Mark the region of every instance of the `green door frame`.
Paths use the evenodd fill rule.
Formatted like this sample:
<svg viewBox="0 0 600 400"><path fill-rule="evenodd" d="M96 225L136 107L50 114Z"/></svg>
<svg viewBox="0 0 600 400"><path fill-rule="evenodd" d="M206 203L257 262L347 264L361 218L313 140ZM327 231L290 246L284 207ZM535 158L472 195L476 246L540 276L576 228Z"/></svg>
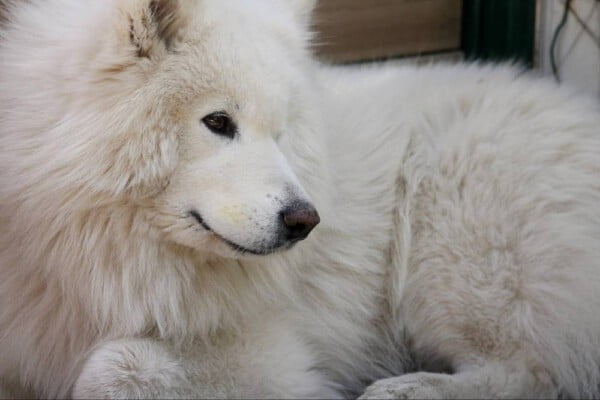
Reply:
<svg viewBox="0 0 600 400"><path fill-rule="evenodd" d="M494 61L511 60L520 62L531 68L534 60L536 4L536 0L463 0L463 16L461 42L466 59L470 59Z"/></svg>

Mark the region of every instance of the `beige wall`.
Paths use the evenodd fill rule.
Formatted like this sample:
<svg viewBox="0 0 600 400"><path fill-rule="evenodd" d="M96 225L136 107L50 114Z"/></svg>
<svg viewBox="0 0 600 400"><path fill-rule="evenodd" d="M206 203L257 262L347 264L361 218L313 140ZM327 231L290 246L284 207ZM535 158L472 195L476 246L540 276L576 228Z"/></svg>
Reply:
<svg viewBox="0 0 600 400"><path fill-rule="evenodd" d="M567 23L560 34L556 49L556 58L560 75L564 83L574 86L579 89L591 93L600 98L600 2L593 0L572 0L571 6L580 18L586 22L596 39L592 38L581 26L573 14L569 15ZM539 37L538 49L539 67L546 74L552 74L550 62L549 51L553 33L561 18L565 0L538 0L540 8Z"/></svg>

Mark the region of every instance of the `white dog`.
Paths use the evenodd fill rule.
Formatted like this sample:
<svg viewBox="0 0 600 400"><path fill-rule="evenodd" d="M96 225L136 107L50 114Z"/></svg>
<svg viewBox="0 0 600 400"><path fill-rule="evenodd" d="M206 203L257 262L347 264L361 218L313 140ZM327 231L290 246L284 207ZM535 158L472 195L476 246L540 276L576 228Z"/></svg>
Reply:
<svg viewBox="0 0 600 400"><path fill-rule="evenodd" d="M0 38L0 374L6 396L77 397L352 397L364 393L364 397L423 398L600 396L600 114L598 104L511 69L469 66L342 69L319 65L310 58L307 29L314 0L40 0L12 4Z"/></svg>

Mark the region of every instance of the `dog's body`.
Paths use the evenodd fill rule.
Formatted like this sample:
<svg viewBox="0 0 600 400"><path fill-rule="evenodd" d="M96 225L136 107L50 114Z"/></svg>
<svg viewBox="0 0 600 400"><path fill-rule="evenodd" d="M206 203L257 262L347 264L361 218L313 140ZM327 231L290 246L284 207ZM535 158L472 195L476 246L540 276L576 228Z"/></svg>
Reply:
<svg viewBox="0 0 600 400"><path fill-rule="evenodd" d="M387 377L367 390L367 396L409 398L599 396L600 368L600 114L596 104L510 69L470 66L337 69L314 65L304 47L311 0L217 1L50 1L14 6L0 44L0 375L5 387L20 387L39 396L138 397L335 397L360 394L370 382ZM299 237L283 236L278 216L293 208L308 216L312 200L323 221L305 241L288 250Z"/></svg>

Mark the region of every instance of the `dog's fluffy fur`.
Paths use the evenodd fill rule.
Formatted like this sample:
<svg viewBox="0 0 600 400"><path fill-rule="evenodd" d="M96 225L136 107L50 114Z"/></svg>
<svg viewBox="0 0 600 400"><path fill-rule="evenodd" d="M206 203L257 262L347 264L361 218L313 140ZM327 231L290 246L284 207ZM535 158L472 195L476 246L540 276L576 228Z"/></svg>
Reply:
<svg viewBox="0 0 600 400"><path fill-rule="evenodd" d="M43 0L11 5L0 38L0 372L4 388L45 397L334 397L360 395L372 381L364 397L413 398L600 396L600 114L596 103L507 67L462 66L347 68L321 66L311 60L307 47L311 0L212 1L122 0ZM274 241L280 208L297 201L313 201L323 221L307 239L294 247ZM235 139L214 135L199 121L214 111L227 111L239 127Z"/></svg>

